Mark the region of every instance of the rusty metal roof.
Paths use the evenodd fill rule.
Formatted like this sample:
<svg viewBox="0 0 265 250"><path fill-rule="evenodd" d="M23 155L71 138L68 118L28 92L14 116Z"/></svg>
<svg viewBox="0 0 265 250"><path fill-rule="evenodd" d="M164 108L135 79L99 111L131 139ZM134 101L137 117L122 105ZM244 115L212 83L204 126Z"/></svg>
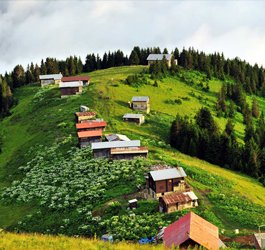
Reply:
<svg viewBox="0 0 265 250"><path fill-rule="evenodd" d="M76 133L78 134L78 138L84 138L97 137L101 137L102 135L102 130L94 130L90 131L83 131Z"/></svg>
<svg viewBox="0 0 265 250"><path fill-rule="evenodd" d="M196 242L197 244L202 246L209 250L219 250L219 240L218 227L205 220L199 216L192 212L191 212L180 218L178 221L171 224L165 229L164 234L164 245L167 247L178 246L190 239Z"/></svg>
<svg viewBox="0 0 265 250"><path fill-rule="evenodd" d="M161 197L164 200L165 204L169 205L179 203L187 203L193 200L191 198L189 195L182 193L173 193L171 194L165 195Z"/></svg>
<svg viewBox="0 0 265 250"><path fill-rule="evenodd" d="M90 79L90 77L88 76L70 76L68 77L62 77L61 81L64 82L80 81L89 81Z"/></svg>
<svg viewBox="0 0 265 250"><path fill-rule="evenodd" d="M83 116L96 116L97 113L95 112L89 112L85 111L87 112L77 112L74 114L78 117Z"/></svg>

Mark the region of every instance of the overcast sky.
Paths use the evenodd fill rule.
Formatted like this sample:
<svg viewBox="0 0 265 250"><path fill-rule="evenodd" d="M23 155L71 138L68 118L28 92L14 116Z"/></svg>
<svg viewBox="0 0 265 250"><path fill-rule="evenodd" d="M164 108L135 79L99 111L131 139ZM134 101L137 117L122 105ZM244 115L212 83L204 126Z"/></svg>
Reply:
<svg viewBox="0 0 265 250"><path fill-rule="evenodd" d="M102 53L107 50L121 49L127 53L136 45L143 47L159 46L162 48L167 47L168 49L190 47L207 52L224 52L225 56L233 58L237 56L254 64L265 65L265 1L209 1L189 1L127 0L95 1L91 0L81 1L61 0L57 1L33 0L0 0L0 73L12 70L17 63L24 66L29 62L39 63L42 58L51 57L62 59L70 55L77 55L84 59L87 53Z"/></svg>

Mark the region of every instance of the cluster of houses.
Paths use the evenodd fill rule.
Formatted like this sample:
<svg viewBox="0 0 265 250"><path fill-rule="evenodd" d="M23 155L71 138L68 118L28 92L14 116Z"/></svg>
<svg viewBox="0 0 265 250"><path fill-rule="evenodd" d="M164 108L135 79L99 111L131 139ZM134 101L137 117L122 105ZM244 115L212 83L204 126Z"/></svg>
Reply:
<svg viewBox="0 0 265 250"><path fill-rule="evenodd" d="M104 131L107 125L106 121L99 119L95 119L96 115L96 112L83 111L83 112L75 112L76 120L76 126L79 143L80 148L91 146L93 153L94 158L104 157L118 160L125 159L132 159L136 157L148 157L148 148L141 146L140 140L130 140L127 136L119 134L107 134L103 135L103 131Z"/></svg>
<svg viewBox="0 0 265 250"><path fill-rule="evenodd" d="M55 74L41 75L39 77L41 86L43 87L48 85L55 84L59 84L59 88L61 93L61 97L68 97L66 96L81 94L83 89L83 86L87 86L88 85L90 81L90 77L88 76L74 76L64 77L60 72L59 74Z"/></svg>
<svg viewBox="0 0 265 250"><path fill-rule="evenodd" d="M196 207L198 206L198 198L192 190L190 186L186 183L185 178L187 175L182 167L173 167L165 165L156 165L151 168L151 170L146 177L146 198L157 199L159 200L159 211L165 213L170 213L184 209Z"/></svg>

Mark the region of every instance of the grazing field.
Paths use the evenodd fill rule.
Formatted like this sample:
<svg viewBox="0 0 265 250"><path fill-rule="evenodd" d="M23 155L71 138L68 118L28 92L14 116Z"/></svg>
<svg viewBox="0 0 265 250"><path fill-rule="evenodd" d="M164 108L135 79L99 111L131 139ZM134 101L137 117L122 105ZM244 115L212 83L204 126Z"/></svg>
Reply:
<svg viewBox="0 0 265 250"><path fill-rule="evenodd" d="M188 116L192 119L199 108L205 105L211 110L220 129L224 129L227 119L216 116L215 105L218 92L222 85L220 80L214 79L209 81L209 91L204 91L199 83L206 77L200 72L192 71L181 71L182 77L166 77L156 85L154 80L148 77L148 84L133 86L125 84L126 76L147 70L145 66L129 66L90 72L91 84L85 88L82 95L61 99L57 86L42 89L36 84L16 89L15 96L20 102L12 110L12 115L1 121L0 132L3 137L3 145L0 157L0 192L2 198L0 202L0 227L10 230L30 232L93 236L95 232L99 235L106 232L117 234L117 238L137 241L146 232L154 233L157 225L167 225L188 211L164 215L157 213L157 202L146 203L143 199L135 211L136 220L129 220L130 215L126 209L127 200L138 195L137 185L145 185L144 172L149 165L159 162L182 166L188 174L188 181L200 198L200 206L193 211L222 228L226 229L225 234L232 235L235 228L239 228L242 234L249 234L256 230L259 224L265 223L265 188L256 180L245 175L228 170L180 153L169 146L168 141L170 125L177 113ZM127 135L131 139L138 139L150 149L149 159L138 162L122 163L119 170L119 163L111 164L103 160L94 162L89 151L75 149L77 142L74 117L74 112L78 111L80 105L85 105L98 112L98 117L106 120L108 124L106 132L116 132ZM146 116L146 123L141 126L121 121L123 114L132 112L128 103L135 95L149 95L151 102L151 113ZM237 138L241 142L244 135L243 116L237 112L234 121ZM263 98L258 98L261 110L265 110L265 102ZM98 166L95 171L98 175L92 175L94 166ZM97 202L91 202L92 196ZM137 229L128 231L128 227ZM94 187L89 184L95 181ZM145 232L139 229L144 226ZM55 222L59 215L61 219ZM124 221L129 221L128 226ZM247 99L251 101L251 95Z"/></svg>
<svg viewBox="0 0 265 250"><path fill-rule="evenodd" d="M18 234L4 233L0 233L0 244L1 250L55 250L62 250L60 249L69 250L101 250L105 249L112 250L160 250L164 249L163 245L146 245L132 244L123 242L114 244L108 243L94 239L77 238L73 238L62 236L54 236L31 234Z"/></svg>

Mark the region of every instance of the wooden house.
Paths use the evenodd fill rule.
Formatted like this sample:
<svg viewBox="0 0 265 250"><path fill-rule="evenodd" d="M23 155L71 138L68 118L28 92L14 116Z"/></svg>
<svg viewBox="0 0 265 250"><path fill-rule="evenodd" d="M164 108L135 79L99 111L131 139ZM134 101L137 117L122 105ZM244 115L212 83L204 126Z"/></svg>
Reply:
<svg viewBox="0 0 265 250"><path fill-rule="evenodd" d="M42 87L53 84L59 84L61 81L62 77L63 77L61 73L57 74L53 74L43 75L39 75L40 83Z"/></svg>
<svg viewBox="0 0 265 250"><path fill-rule="evenodd" d="M136 123L140 125L144 123L145 119L144 120L144 115L140 114L126 114L123 116L123 120L128 122L132 122Z"/></svg>
<svg viewBox="0 0 265 250"><path fill-rule="evenodd" d="M157 61L162 61L164 57L166 60L168 68L169 67L171 67L172 54L149 54L147 58L148 64L149 66Z"/></svg>
<svg viewBox="0 0 265 250"><path fill-rule="evenodd" d="M104 131L106 126L107 126L107 125L106 121L96 120L93 120L84 122L80 123L77 123L76 126L77 131L84 131L99 130Z"/></svg>
<svg viewBox="0 0 265 250"><path fill-rule="evenodd" d="M163 196L159 198L159 210L160 212L169 213L188 208L198 207L198 199L194 192L190 191L191 192L185 192L181 193L177 192L168 194Z"/></svg>
<svg viewBox="0 0 265 250"><path fill-rule="evenodd" d="M140 147L140 141L138 140L133 140L131 141L119 141L105 142L93 143L92 142L91 147L93 151L93 154L95 158L101 157L105 157L115 159L132 159L132 158L141 156L142 157L147 157L148 152L148 148L144 147Z"/></svg>
<svg viewBox="0 0 265 250"><path fill-rule="evenodd" d="M95 118L95 117L97 113L95 112L76 112L75 114L76 118L76 122L79 123L85 122L90 120L94 118Z"/></svg>
<svg viewBox="0 0 265 250"><path fill-rule="evenodd" d="M60 82L59 85L60 90L61 94L61 97L65 97L73 95L81 94L82 93L82 89L83 83L80 81L73 81L71 82Z"/></svg>
<svg viewBox="0 0 265 250"><path fill-rule="evenodd" d="M174 168L169 168L152 171L149 172L147 178L147 186L149 194L152 197L156 199L166 194L169 194L173 192L181 192L190 191L190 188L186 183L184 179L186 176L186 174L182 167L178 167Z"/></svg>
<svg viewBox="0 0 265 250"><path fill-rule="evenodd" d="M123 148L113 148L110 150L110 154L112 159L120 160L125 159L129 160L134 158L136 157L140 157L147 158L148 154L148 148L146 147L125 147Z"/></svg>
<svg viewBox="0 0 265 250"><path fill-rule="evenodd" d="M218 227L205 220L199 216L192 212L190 212L165 228L164 233L164 247L169 248L179 247L180 250L197 247L201 247L210 250L219 250L221 246L225 246L219 238Z"/></svg>
<svg viewBox="0 0 265 250"><path fill-rule="evenodd" d="M80 148L82 148L91 145L91 143L98 142L100 142L102 137L102 130L93 130L91 131L83 131L77 132L78 136L79 144Z"/></svg>
<svg viewBox="0 0 265 250"><path fill-rule="evenodd" d="M68 77L62 77L61 81L64 82L71 82L80 81L84 84L82 85L85 86L89 85L90 81L90 77L88 76L70 76Z"/></svg>
<svg viewBox="0 0 265 250"><path fill-rule="evenodd" d="M131 106L133 110L136 110L148 113L150 112L150 100L148 96L134 96L131 101Z"/></svg>
<svg viewBox="0 0 265 250"><path fill-rule="evenodd" d="M126 135L120 134L106 134L105 136L106 140L110 142L113 141L130 141L130 140Z"/></svg>
<svg viewBox="0 0 265 250"><path fill-rule="evenodd" d="M265 249L265 233L255 233L254 236L254 242L255 246L257 249L261 250Z"/></svg>

